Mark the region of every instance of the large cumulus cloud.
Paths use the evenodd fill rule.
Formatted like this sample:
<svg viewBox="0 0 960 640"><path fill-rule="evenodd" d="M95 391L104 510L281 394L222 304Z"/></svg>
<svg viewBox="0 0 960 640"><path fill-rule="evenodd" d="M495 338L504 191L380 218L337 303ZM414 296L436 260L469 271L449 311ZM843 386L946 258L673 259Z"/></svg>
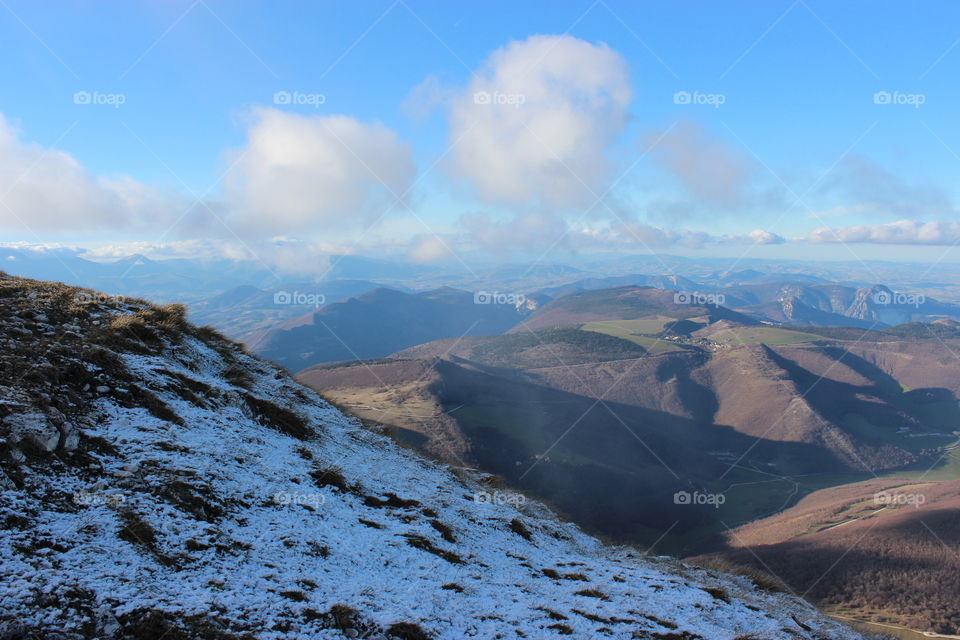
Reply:
<svg viewBox="0 0 960 640"><path fill-rule="evenodd" d="M452 99L449 114L449 134L452 147L450 169L453 176L469 185L481 201L514 205L535 205L552 210L589 204L603 191L604 181L610 176L606 151L627 122L627 109L631 97L626 60L604 44L593 44L568 35L536 35L522 41L514 41L492 53L466 88Z"/></svg>
<svg viewBox="0 0 960 640"><path fill-rule="evenodd" d="M317 233L325 230L351 228L373 223L405 196L415 172L410 148L390 129L379 123L365 123L348 116L304 116L272 109L259 109L254 112L255 120L247 131L247 144L229 159L234 166L229 176L227 194L232 211L229 222L240 232L275 234Z"/></svg>

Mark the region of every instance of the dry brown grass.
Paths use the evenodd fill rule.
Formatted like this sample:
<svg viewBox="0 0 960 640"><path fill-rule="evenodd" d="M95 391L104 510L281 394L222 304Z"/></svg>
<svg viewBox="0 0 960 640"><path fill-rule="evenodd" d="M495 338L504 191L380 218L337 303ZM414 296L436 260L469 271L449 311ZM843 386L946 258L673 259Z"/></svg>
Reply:
<svg viewBox="0 0 960 640"><path fill-rule="evenodd" d="M298 414L267 400L245 393L244 398L248 406L260 423L292 437L302 440L314 439L317 434L310 426L309 422Z"/></svg>

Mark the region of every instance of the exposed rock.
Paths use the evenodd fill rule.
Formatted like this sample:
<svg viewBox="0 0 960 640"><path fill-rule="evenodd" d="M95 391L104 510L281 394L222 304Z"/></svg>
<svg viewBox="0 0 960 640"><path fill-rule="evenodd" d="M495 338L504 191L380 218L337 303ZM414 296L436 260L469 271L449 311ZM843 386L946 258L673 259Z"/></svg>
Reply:
<svg viewBox="0 0 960 640"><path fill-rule="evenodd" d="M25 441L42 451L51 452L55 450L60 440L61 434L60 430L46 414L37 412L21 413L12 414L3 419L4 428L10 441L15 445Z"/></svg>

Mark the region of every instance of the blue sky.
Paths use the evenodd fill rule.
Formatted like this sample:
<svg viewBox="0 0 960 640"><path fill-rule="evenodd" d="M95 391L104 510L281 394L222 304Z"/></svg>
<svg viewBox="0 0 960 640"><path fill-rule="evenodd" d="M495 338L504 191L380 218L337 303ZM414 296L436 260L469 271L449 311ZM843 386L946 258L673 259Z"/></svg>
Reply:
<svg viewBox="0 0 960 640"><path fill-rule="evenodd" d="M0 208L3 240L96 243L260 240L276 236L336 249L407 253L417 260L443 260L458 252L511 251L536 257L565 250L661 251L675 253L850 256L954 260L949 247L960 238L953 204L960 159L960 132L955 124L960 64L960 7L954 2L416 2L194 2L4 2L0 8L0 39L7 62L0 70L0 108L10 140L0 154L0 181L19 211ZM496 55L519 42L510 59L565 54L538 94L517 109L540 123L550 119L553 93L574 124L602 142L578 155L560 158L551 178L540 173L556 152L516 159L530 149L510 146L509 170L538 185L522 193L485 181L501 162L495 147L484 156L454 143L459 100L478 88L498 90ZM305 186L274 172L292 161L271 142L258 146L250 141L279 131L304 147L337 116L357 149L386 144L389 151L341 154L332 173L358 182L353 192L331 196L325 178L297 168ZM91 199L88 206L33 213L28 188L57 190L64 167L46 165L62 153L79 172L59 202ZM399 167L385 191L353 175L378 161ZM275 105L274 94L322 95L322 105ZM496 119L468 133L465 144L484 146L485 136L503 133ZM77 91L96 96L121 96L122 105L74 103ZM98 193L104 179L133 185L120 196ZM588 194L556 194L556 180L582 184ZM327 154L312 148L289 153L314 165ZM285 213L277 214L263 203L291 195ZM677 92L720 105L678 104ZM407 199L380 219L392 199L411 186ZM626 88L630 95L605 104L612 86ZM876 104L875 93L886 91L897 104ZM130 209L127 202L146 193L149 204ZM553 39L541 50L529 40L537 35ZM35 163L41 168L23 181L18 176ZM200 195L204 204L178 217ZM97 207L116 208L107 216L89 212Z"/></svg>

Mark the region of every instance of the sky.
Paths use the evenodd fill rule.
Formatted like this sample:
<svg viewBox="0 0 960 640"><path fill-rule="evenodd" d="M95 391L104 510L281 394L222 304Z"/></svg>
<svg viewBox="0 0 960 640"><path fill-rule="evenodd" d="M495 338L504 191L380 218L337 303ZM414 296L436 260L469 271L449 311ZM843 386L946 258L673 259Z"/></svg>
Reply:
<svg viewBox="0 0 960 640"><path fill-rule="evenodd" d="M223 2L216 0L121 2L0 0L0 46L7 61L0 69L0 242L78 245L99 258L141 251L151 256L247 254L290 266L325 253L359 253L429 263L522 259L553 262L600 252L854 260L958 261L960 226L956 213L960 131L955 125L960 59L960 4L948 1L678 1L429 2L413 0L340 2Z"/></svg>

